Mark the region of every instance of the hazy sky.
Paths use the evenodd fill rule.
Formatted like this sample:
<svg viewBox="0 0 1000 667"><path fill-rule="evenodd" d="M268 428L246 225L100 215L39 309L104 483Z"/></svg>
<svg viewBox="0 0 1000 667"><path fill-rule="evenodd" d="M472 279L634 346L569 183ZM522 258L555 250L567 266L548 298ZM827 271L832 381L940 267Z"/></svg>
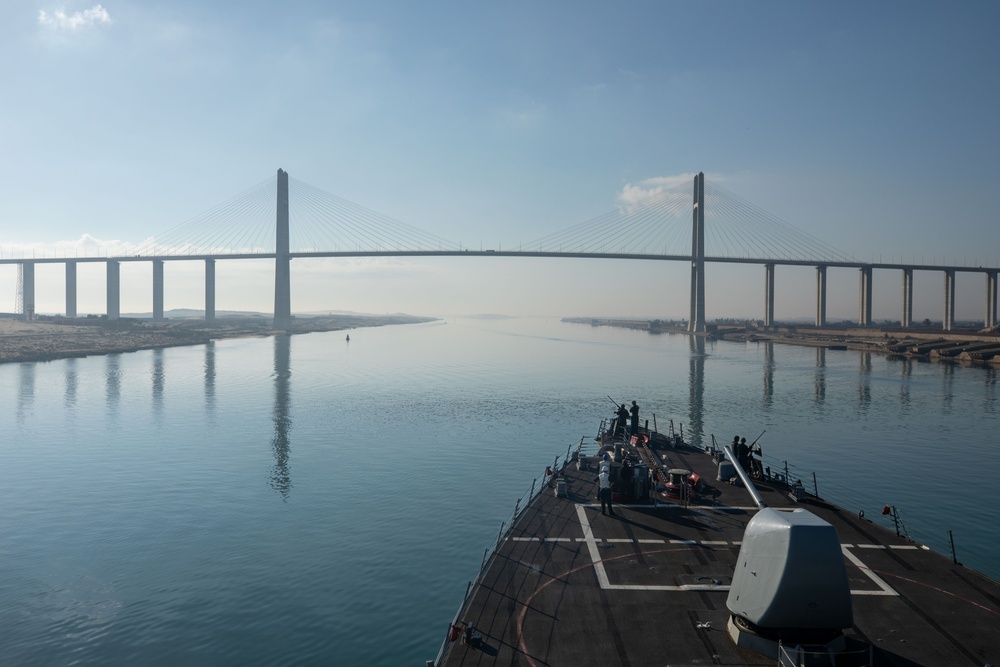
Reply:
<svg viewBox="0 0 1000 667"><path fill-rule="evenodd" d="M466 247L512 247L603 214L663 179L704 171L712 182L857 258L1000 266L998 91L1000 5L995 2L724 2L356 2L14 1L0 5L0 222L2 255L92 254L168 231L273 175L280 166L297 179ZM293 262L293 311L332 309L441 315L468 313L635 316L687 316L689 266L654 262L448 258L420 260L330 260ZM763 317L764 269L708 266L707 315ZM265 262L219 263L217 308L271 310L273 266ZM777 269L777 317L814 315L814 271ZM167 263L166 308L203 306L202 265ZM830 270L828 316L857 318L858 271ZM150 266L123 267L122 312L151 310ZM914 316L942 318L944 278L937 272L917 272ZM37 269L37 310L58 313L64 308L62 266ZM900 277L897 272L875 272L875 318L900 318ZM79 269L79 311L104 313L104 269L96 264ZM983 277L959 275L959 318L983 317ZM16 268L0 265L0 310L14 310Z"/></svg>

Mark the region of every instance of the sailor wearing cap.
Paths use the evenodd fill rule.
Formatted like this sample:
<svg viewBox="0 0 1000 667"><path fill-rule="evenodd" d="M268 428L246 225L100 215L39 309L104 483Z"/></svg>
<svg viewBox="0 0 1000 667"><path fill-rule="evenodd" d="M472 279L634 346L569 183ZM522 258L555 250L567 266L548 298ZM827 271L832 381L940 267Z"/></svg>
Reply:
<svg viewBox="0 0 1000 667"><path fill-rule="evenodd" d="M612 491L609 470L602 469L596 480L599 484L598 497L601 502L601 510L602 514L608 513L613 516L615 515L612 506Z"/></svg>

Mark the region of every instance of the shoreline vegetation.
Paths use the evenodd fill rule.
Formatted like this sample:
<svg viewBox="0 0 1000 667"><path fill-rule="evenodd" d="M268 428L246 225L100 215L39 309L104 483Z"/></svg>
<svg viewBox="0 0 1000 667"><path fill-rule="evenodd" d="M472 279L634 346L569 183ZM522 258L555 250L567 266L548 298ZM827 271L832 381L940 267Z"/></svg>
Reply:
<svg viewBox="0 0 1000 667"><path fill-rule="evenodd" d="M147 318L122 317L113 321L102 317L62 318L41 316L28 322L10 317L0 318L0 363L49 361L59 359L130 352L148 349L204 344L214 340L344 330L390 325L429 322L438 318L403 315L371 315L331 314L327 315L302 315L293 317L292 325L287 331L275 330L271 327L272 317L260 315L217 316L214 323L206 323L203 318L187 317L155 322Z"/></svg>
<svg viewBox="0 0 1000 667"><path fill-rule="evenodd" d="M686 329L686 322L676 321L585 318L562 318L564 322L635 329L653 334L679 334L703 336L707 339L749 342L767 342L839 350L848 349L925 361L946 362L978 367L1000 368L1000 332L997 327L989 330L978 330L973 327L945 331L928 326L919 328L878 327L822 327L781 324L770 327L764 327L749 323L744 324L722 323L710 324L705 334L690 334Z"/></svg>

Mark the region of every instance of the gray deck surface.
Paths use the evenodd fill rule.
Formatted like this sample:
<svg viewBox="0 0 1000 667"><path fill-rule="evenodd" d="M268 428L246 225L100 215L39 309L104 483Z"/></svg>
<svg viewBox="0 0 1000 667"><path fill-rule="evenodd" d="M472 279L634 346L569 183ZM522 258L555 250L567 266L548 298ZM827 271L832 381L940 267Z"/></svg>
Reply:
<svg viewBox="0 0 1000 667"><path fill-rule="evenodd" d="M726 600L745 525L756 512L746 490L716 481L713 458L697 450L665 448L656 450L657 457L669 456L671 466L694 470L722 493L714 507L709 500L686 507L664 499L657 506L615 505L616 517L602 515L595 498L595 472L567 468L568 498L557 498L549 488L535 499L498 550L459 616L460 622L471 621L486 640L482 651L457 642L449 645L440 665L638 666L657 665L775 665L775 661L735 646L726 632ZM868 665L868 646L873 648L874 665L1000 665L1000 584L852 514L812 497L797 505L787 498L784 486L763 483L756 485L768 507L805 507L836 527L845 555L852 592L855 626L846 632L849 648L862 650L860 654L839 658L836 665Z"/></svg>

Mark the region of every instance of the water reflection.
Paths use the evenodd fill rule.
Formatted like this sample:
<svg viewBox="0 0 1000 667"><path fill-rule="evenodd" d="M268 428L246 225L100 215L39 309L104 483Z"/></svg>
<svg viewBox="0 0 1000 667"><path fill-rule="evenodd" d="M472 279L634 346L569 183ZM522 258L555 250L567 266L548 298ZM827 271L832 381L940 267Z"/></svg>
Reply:
<svg viewBox="0 0 1000 667"><path fill-rule="evenodd" d="M71 408L75 407L77 400L77 392L79 380L78 373L78 364L76 358L70 358L65 361L65 371L64 404L67 408Z"/></svg>
<svg viewBox="0 0 1000 667"><path fill-rule="evenodd" d="M953 407L954 389L954 384L957 366L956 364L948 363L943 363L942 365L942 402L945 414L950 414Z"/></svg>
<svg viewBox="0 0 1000 667"><path fill-rule="evenodd" d="M911 379L913 371L913 366L914 362L911 358L903 356L895 359L898 363L902 364L901 370L902 380L900 384L900 401L901 405L904 409L910 407L911 397L910 393L911 389Z"/></svg>
<svg viewBox="0 0 1000 667"><path fill-rule="evenodd" d="M19 366L19 387L17 405L17 420L18 424L22 424L26 416L30 413L34 402L35 392L35 375L36 363L21 363Z"/></svg>
<svg viewBox="0 0 1000 667"><path fill-rule="evenodd" d="M292 485L288 468L289 458L289 434L291 423L289 399L290 389L290 349L291 335L279 335L274 337L274 362L275 396L273 412L274 432L272 440L272 449L275 460L271 475L270 484L286 502Z"/></svg>
<svg viewBox="0 0 1000 667"><path fill-rule="evenodd" d="M775 362L774 353L774 343L770 342L764 342L764 369L763 387L764 409L767 410L771 408L773 403Z"/></svg>
<svg viewBox="0 0 1000 667"><path fill-rule="evenodd" d="M704 426L704 383L706 348L706 338L702 336L690 335L689 340L690 351L689 366L689 402L690 406L689 423L689 436L692 444L701 445Z"/></svg>
<svg viewBox="0 0 1000 667"><path fill-rule="evenodd" d="M984 411L988 413L995 413L996 398L995 391L997 370L993 367L984 368L985 377L984 398Z"/></svg>
<svg viewBox="0 0 1000 667"><path fill-rule="evenodd" d="M210 341L205 345L204 372L204 393L206 412L211 423L214 423L215 413L215 391L216 369L216 350L214 341Z"/></svg>
<svg viewBox="0 0 1000 667"><path fill-rule="evenodd" d="M859 379L858 392L859 406L862 410L866 410L870 405L871 399L870 375L872 370L871 357L871 352L859 352Z"/></svg>
<svg viewBox="0 0 1000 667"><path fill-rule="evenodd" d="M121 389L121 377L120 354L109 354L105 356L105 380L106 408L108 415L112 417L117 416L120 401Z"/></svg>
<svg viewBox="0 0 1000 667"><path fill-rule="evenodd" d="M163 393L165 380L164 375L164 353L162 348L156 348L152 350L152 401L154 416L159 425L162 417L163 407Z"/></svg>
<svg viewBox="0 0 1000 667"><path fill-rule="evenodd" d="M825 398L825 386L826 348L822 347L815 348L816 364L816 369L814 375L814 395L816 404L820 404L824 402Z"/></svg>

